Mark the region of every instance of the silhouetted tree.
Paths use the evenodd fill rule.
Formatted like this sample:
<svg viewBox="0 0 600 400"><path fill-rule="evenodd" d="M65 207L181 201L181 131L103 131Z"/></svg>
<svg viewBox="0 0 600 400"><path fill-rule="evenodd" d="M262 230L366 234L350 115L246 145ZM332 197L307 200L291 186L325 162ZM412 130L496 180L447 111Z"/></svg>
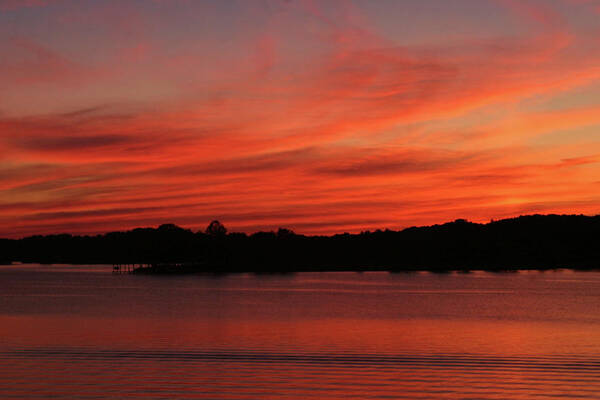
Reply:
<svg viewBox="0 0 600 400"><path fill-rule="evenodd" d="M226 235L227 231L227 230L223 224L222 224L217 220L213 220L208 226L206 229L206 234L214 236L222 236Z"/></svg>
<svg viewBox="0 0 600 400"><path fill-rule="evenodd" d="M280 227L277 232L277 237L279 238L290 237L295 235L295 233L291 230L286 228L282 228Z"/></svg>
<svg viewBox="0 0 600 400"><path fill-rule="evenodd" d="M181 231L185 231L185 229L178 226L174 224L170 223L168 224L164 224L159 226L158 230L161 231L169 231L174 232Z"/></svg>

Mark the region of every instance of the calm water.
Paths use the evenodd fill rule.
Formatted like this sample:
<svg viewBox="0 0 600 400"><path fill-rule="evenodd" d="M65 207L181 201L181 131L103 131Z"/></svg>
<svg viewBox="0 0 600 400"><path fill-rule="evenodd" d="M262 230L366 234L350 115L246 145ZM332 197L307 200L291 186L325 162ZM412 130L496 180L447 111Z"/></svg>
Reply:
<svg viewBox="0 0 600 400"><path fill-rule="evenodd" d="M202 398L222 399L311 398L327 399L342 398L467 398L480 399L557 398L600 398L600 272L551 271L497 274L478 272L468 274L308 273L280 276L257 276L253 275L164 277L111 275L107 266L25 266L0 266L0 398L142 398L147 399Z"/></svg>

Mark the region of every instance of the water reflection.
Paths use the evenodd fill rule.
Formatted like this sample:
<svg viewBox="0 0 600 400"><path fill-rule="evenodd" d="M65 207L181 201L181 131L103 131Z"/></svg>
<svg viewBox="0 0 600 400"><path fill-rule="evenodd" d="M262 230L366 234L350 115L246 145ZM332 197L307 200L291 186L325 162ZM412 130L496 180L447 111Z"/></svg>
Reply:
<svg viewBox="0 0 600 400"><path fill-rule="evenodd" d="M201 397L214 398L526 398L552 396L595 398L600 391L600 314L596 311L600 293L600 273L564 271L497 274L474 272L467 274L305 273L288 276L260 276L250 275L170 277L112 276L106 266L0 267L0 398L111 398L120 397L169 398Z"/></svg>

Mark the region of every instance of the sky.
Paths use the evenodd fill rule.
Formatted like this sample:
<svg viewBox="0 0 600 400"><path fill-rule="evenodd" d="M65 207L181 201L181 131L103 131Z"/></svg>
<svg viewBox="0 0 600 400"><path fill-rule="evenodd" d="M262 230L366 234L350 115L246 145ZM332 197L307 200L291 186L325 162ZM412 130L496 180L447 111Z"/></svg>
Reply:
<svg viewBox="0 0 600 400"><path fill-rule="evenodd" d="M204 0L0 0L0 238L55 233L91 234L171 223L198 231L217 218L231 231L251 232L286 227L305 234L325 234L441 223L459 218L480 222L532 213L600 214L600 0Z"/></svg>

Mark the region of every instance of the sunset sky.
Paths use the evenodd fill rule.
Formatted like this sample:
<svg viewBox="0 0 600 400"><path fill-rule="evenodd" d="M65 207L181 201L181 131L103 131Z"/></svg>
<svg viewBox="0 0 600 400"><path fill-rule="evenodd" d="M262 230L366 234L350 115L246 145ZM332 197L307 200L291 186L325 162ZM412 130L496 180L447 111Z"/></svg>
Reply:
<svg viewBox="0 0 600 400"><path fill-rule="evenodd" d="M476 222L531 213L600 213L600 0L328 0L205 0L0 0L0 238L50 233L97 233L172 222L190 229L204 229L212 219L219 219L232 231L272 230L284 226L309 235L440 223L462 217Z"/></svg>

